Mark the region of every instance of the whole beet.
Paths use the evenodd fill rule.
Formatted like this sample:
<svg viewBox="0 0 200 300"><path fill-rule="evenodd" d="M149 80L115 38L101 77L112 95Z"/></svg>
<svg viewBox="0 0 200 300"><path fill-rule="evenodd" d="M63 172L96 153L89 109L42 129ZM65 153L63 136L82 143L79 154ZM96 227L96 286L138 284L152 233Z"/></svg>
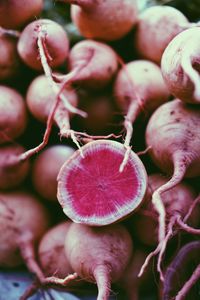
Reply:
<svg viewBox="0 0 200 300"><path fill-rule="evenodd" d="M130 260L133 249L131 237L123 225L117 224L99 228L91 227L85 225L73 223L68 232L65 242L65 250L70 263L74 271L82 278L90 282L96 283L98 287L98 300L105 300L109 298L111 283L117 281L123 274Z"/></svg>

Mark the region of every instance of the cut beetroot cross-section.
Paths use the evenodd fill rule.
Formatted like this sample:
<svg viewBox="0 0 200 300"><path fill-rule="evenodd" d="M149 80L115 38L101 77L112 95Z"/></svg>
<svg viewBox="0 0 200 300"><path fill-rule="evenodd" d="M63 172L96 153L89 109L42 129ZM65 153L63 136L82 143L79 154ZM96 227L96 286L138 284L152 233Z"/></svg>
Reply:
<svg viewBox="0 0 200 300"><path fill-rule="evenodd" d="M132 150L129 156L127 164L121 173L119 169L124 157L125 149L121 143L109 140L97 140L89 143L82 147L82 155L79 150L73 154L70 159L65 162L60 171L58 177L58 200L62 206L65 214L75 222L98 226L110 224L119 220L132 213L142 202L146 190L147 182L147 176L143 164L137 155Z"/></svg>

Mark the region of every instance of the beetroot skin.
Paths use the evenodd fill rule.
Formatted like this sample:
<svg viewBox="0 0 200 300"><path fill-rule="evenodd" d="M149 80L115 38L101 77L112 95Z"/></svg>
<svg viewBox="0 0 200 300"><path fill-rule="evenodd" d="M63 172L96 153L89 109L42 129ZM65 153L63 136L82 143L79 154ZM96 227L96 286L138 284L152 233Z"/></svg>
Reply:
<svg viewBox="0 0 200 300"><path fill-rule="evenodd" d="M98 39L108 41L116 40L121 38L127 34L133 27L136 23L138 14L137 1L133 0L95 0L97 1L89 0L65 0L65 2L76 4L71 6L71 16L74 23L77 27L83 36L87 38Z"/></svg>
<svg viewBox="0 0 200 300"><path fill-rule="evenodd" d="M45 50L48 54L48 62L51 67L56 67L62 64L66 59L68 55L69 47L69 42L66 33L62 27L57 23L51 20L47 19L40 19L42 20L37 20L27 25L22 32L19 39L17 47L19 55L24 62L26 64L30 67L36 70L42 70L41 59L38 59L39 55L38 42L39 32L41 27L43 33L43 42L45 45Z"/></svg>
<svg viewBox="0 0 200 300"><path fill-rule="evenodd" d="M64 242L69 229L72 223L71 221L66 221L61 223L60 223L48 230L43 236L39 244L38 249L38 253L40 264L45 275L47 276L51 276L54 274L59 277L62 278L73 272L72 268L69 263L65 253L64 246Z"/></svg>
<svg viewBox="0 0 200 300"><path fill-rule="evenodd" d="M164 52L162 58L161 62L161 66L163 77L171 93L176 97L187 103L193 103L200 104L200 85L199 72L200 68L199 65L200 49L198 41L200 37L200 27L188 29L180 33L169 43Z"/></svg>
<svg viewBox="0 0 200 300"><path fill-rule="evenodd" d="M65 251L71 265L76 274L87 281L97 284L98 290L98 295L97 300L108 300L110 292L111 283L115 282L121 278L124 273L125 269L130 261L133 250L132 240L130 235L126 229L122 224L114 224L102 227L93 227L80 224L72 223L67 234L65 242Z"/></svg>
<svg viewBox="0 0 200 300"><path fill-rule="evenodd" d="M147 180L146 171L139 157L132 151L123 172L119 172L119 167L123 159L125 150L122 144L111 140L99 140L89 143L82 147L82 156L79 150L74 153L71 157L62 167L58 175L58 200L62 206L64 213L76 222L99 226L109 224L121 219L133 212L142 202L146 190Z"/></svg>
<svg viewBox="0 0 200 300"><path fill-rule="evenodd" d="M156 63L160 64L163 52L171 40L178 34L186 28L190 26L189 22L185 16L177 9L173 7L160 5L155 5L144 10L139 17L137 25L134 45L138 52L139 56L150 60Z"/></svg>

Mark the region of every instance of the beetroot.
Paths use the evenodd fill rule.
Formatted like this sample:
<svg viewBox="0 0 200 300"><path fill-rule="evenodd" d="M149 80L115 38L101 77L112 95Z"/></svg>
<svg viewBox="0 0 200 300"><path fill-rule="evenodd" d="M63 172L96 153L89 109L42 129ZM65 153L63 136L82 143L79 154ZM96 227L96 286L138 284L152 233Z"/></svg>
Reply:
<svg viewBox="0 0 200 300"><path fill-rule="evenodd" d="M90 282L96 283L98 288L98 300L107 300L109 297L111 283L117 281L123 274L130 260L133 249L131 237L123 225L118 224L95 228L80 224L73 223L68 232L65 242L65 248L66 254L73 269L80 277Z"/></svg>
<svg viewBox="0 0 200 300"><path fill-rule="evenodd" d="M155 64L149 61L145 60L137 60L128 63L122 67L117 76L114 87L114 92L116 97L116 101L118 105L123 111L125 113L125 117L124 126L126 131L125 142L125 146L129 151L130 147L130 143L133 131L132 125L138 117L138 116L142 114L147 117L160 105L167 101L169 97L169 93L167 88L162 77L161 71L159 67ZM124 161L120 168L122 170L126 162L127 156L125 156Z"/></svg>
<svg viewBox="0 0 200 300"><path fill-rule="evenodd" d="M136 214L132 218L133 223L131 227L138 239L143 243L148 246L155 246L158 241L158 216L151 201L152 196L153 192L163 185L168 181L168 177L166 177L160 174L151 174L148 178L148 186L144 201L142 206ZM178 223L179 220L186 221L185 218L190 208L193 204L196 198L196 194L193 188L188 184L182 181L170 190L166 191L162 196L162 200L166 208L166 218L168 227L173 223L173 231L179 227ZM189 221L192 226L197 226L198 224L199 215L200 211L196 208L191 215ZM150 228L147 232L146 228ZM173 218L176 222L174 224ZM151 232L151 234L148 233Z"/></svg>
<svg viewBox="0 0 200 300"><path fill-rule="evenodd" d="M180 229L184 230L189 233L200 234L200 230L192 227L191 226L197 226L199 221L200 213L199 208L194 209L193 205L194 206L199 199L200 198L196 198L196 194L192 187L187 184L183 182L178 184L170 190L163 193L162 198L163 203L166 210L166 220L167 226L165 239L159 244L155 251L151 252L146 259L144 264L141 269L140 276L141 276L150 259L155 255L159 253L158 260L157 268L160 273L161 280L164 280L164 276L161 267L162 258L166 248L168 240ZM151 199L153 192L157 190L161 186L168 182L168 178L164 178L162 175L156 174L151 174L148 179L148 187L144 203L142 207L138 212L137 217L133 217L133 221L132 228L140 241L147 245L151 246L155 246L158 241L157 232L158 234L158 216L152 204ZM185 222L188 221L188 217L190 226L188 226ZM150 229L147 232L146 228Z"/></svg>
<svg viewBox="0 0 200 300"><path fill-rule="evenodd" d="M44 50L44 55L50 67L56 67L62 64L66 59L68 55L69 47L69 42L66 33L62 27L57 23L51 20L47 19L41 19L33 22L27 25L22 32L17 45L19 55L24 62L30 67L36 70L42 70L42 68L45 68L45 64L42 59L41 50ZM59 46L62 45L62 47Z"/></svg>
<svg viewBox="0 0 200 300"><path fill-rule="evenodd" d="M65 253L70 264L75 273L68 275L63 279L53 276L45 278L42 284L47 285L51 284L61 286L70 286L78 276L86 281L97 284L98 290L98 295L97 300L108 300L110 292L111 283L115 282L121 278L131 258L133 249L132 241L130 235L124 226L120 224L116 224L102 227L93 227L81 224L72 223L67 233L65 241Z"/></svg>
<svg viewBox="0 0 200 300"><path fill-rule="evenodd" d="M185 29L190 26L190 24L186 17L178 10L176 8L168 6L161 6L155 5L144 10L140 15L137 24L136 29L136 33L134 39L134 46L138 52L139 56L152 61L156 63L160 64L163 52L171 40L178 34Z"/></svg>
<svg viewBox="0 0 200 300"><path fill-rule="evenodd" d="M5 80L11 78L13 78L17 73L19 71L20 63L19 57L17 51L17 42L16 37L9 34L4 31L4 33L0 34L0 42L1 46L0 51L0 80ZM1 33L1 28L0 31Z"/></svg>
<svg viewBox="0 0 200 300"><path fill-rule="evenodd" d="M35 118L42 122L47 122L49 116L56 103L56 95L54 95L49 87L48 80L45 75L40 75L33 80L29 86L27 92L26 99L28 108ZM60 102L55 112L54 116L54 120L58 125L58 126L62 132L62 127L65 127L69 129L69 120L70 114L68 110L62 102ZM76 93L73 89L69 87L63 91L63 95L67 97L69 104L70 102L73 107L77 106L78 98Z"/></svg>
<svg viewBox="0 0 200 300"><path fill-rule="evenodd" d="M137 20L138 10L137 5L137 1L133 0L107 0L103 1L99 0L95 1L91 0L63 0L65 2L73 4L71 7L71 16L74 23L77 27L83 36L87 38L98 39L108 41L116 40L121 38L127 34L131 30L135 24Z"/></svg>
<svg viewBox="0 0 200 300"><path fill-rule="evenodd" d="M25 131L27 124L27 112L24 100L20 94L14 89L3 85L0 85L0 110L1 114L0 121L0 144L4 143L9 142L18 137Z"/></svg>
<svg viewBox="0 0 200 300"><path fill-rule="evenodd" d="M65 239L70 227L73 222L67 221L64 222L60 223L55 226L47 231L42 238L40 242L38 247L38 251L39 261L43 271L46 276L50 276L55 275L61 278L65 277L74 271L72 269L65 253L64 244Z"/></svg>
<svg viewBox="0 0 200 300"><path fill-rule="evenodd" d="M195 129L200 125L200 111L198 108L184 104L181 100L176 99L161 106L155 111L148 123L146 130L146 144L151 147L149 154L155 164L165 173L172 174L171 179L154 191L152 198L153 203L159 215L159 242L163 241L165 234L165 210L162 198L163 193L171 189L181 182L184 177L192 178L200 175L200 157L199 153L200 141L199 131Z"/></svg>
<svg viewBox="0 0 200 300"><path fill-rule="evenodd" d="M61 145L53 145L42 152L38 156L34 162L33 167L32 174L33 184L35 189L39 194L39 195L43 197L49 201L57 201L57 176L59 171L61 167L68 158L73 154L75 150L69 146Z"/></svg>
<svg viewBox="0 0 200 300"><path fill-rule="evenodd" d="M77 106L78 98L76 91L70 87L68 87L62 90L62 96L67 100L67 104L62 97L61 102L59 97L55 95L49 87L48 78L44 75L40 75L34 79L28 88L26 97L27 105L30 111L38 121L47 122L46 128L43 140L41 144L32 149L28 150L22 157L23 160L29 157L38 152L44 148L48 142L53 124L56 123L59 128L61 137L71 137L74 142L79 147L74 131L70 129L70 117L72 116L72 112L81 114L82 116L86 116L86 114L74 106ZM58 89L59 91L59 84Z"/></svg>
<svg viewBox="0 0 200 300"><path fill-rule="evenodd" d="M35 247L37 242L48 228L50 222L50 218L48 213L44 206L39 202L37 198L26 192L20 190L6 193L0 192L0 197L0 267L15 267L20 265L24 262L30 271L37 275L38 279L42 280L43 274L35 259Z"/></svg>
<svg viewBox="0 0 200 300"><path fill-rule="evenodd" d="M199 26L194 28L191 28L184 31L179 34L172 40L164 51L161 63L162 73L168 87L171 93L176 97L187 103L193 103L200 104L200 77L199 73L200 69L199 65L200 49L197 41L200 36L200 30Z"/></svg>
<svg viewBox="0 0 200 300"><path fill-rule="evenodd" d="M29 161L27 160L23 162L15 164L13 164L13 160L15 157L19 157L25 150L22 146L14 144L8 144L0 147L0 188L1 190L12 189L20 185L24 180L28 174L30 167Z"/></svg>
<svg viewBox="0 0 200 300"><path fill-rule="evenodd" d="M4 0L0 2L0 26L2 26L6 28L15 29L21 27L27 23L28 22L36 18L41 13L43 6L43 0L8 0L4 1Z"/></svg>
<svg viewBox="0 0 200 300"><path fill-rule="evenodd" d="M110 83L117 71L118 65L118 60L117 55L113 49L108 45L104 43L90 40L83 40L73 46L69 53L68 62L70 72L66 77L70 76L70 73L75 74L71 76L70 81L73 84L79 85L85 88L96 89L101 89Z"/></svg>
<svg viewBox="0 0 200 300"><path fill-rule="evenodd" d="M58 192L57 196L65 214L75 222L98 226L105 225L118 221L134 211L142 202L146 188L146 172L142 163L138 156L132 151L126 166L123 172L119 173L119 166L123 159L124 152L124 148L122 144L111 140L97 140L89 143L82 147L82 156L78 149L66 162L62 167L58 175Z"/></svg>

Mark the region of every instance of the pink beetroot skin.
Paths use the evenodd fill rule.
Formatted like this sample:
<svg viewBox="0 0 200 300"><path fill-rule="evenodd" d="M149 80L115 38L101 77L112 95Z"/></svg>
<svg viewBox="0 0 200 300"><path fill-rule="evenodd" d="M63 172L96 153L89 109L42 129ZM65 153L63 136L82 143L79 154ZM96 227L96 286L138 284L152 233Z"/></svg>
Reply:
<svg viewBox="0 0 200 300"><path fill-rule="evenodd" d="M0 114L1 112L0 121L0 144L7 143L13 141L13 139L18 138L25 131L27 124L27 112L24 100L22 96L18 92L18 91L12 88L8 87L4 85L0 85Z"/></svg>
<svg viewBox="0 0 200 300"><path fill-rule="evenodd" d="M130 144L133 132L133 125L137 118L142 114L144 119L144 117L149 117L155 109L168 100L169 96L169 92L165 83L162 77L161 70L156 64L147 60L136 60L124 65L118 73L115 80L114 89L115 97L117 105L122 109L125 114L124 127L126 132L124 144L127 149L127 153L121 166L119 167L122 171L127 159L128 150L130 149Z"/></svg>
<svg viewBox="0 0 200 300"><path fill-rule="evenodd" d="M73 21L83 36L87 38L98 39L108 41L116 40L121 38L127 34L131 30L135 24L137 20L138 13L137 2L136 0L94 0L63 0L65 2L73 4L71 7L71 16Z"/></svg>
<svg viewBox="0 0 200 300"><path fill-rule="evenodd" d="M0 49L0 80L6 80L15 77L15 76L18 72L20 67L20 63L19 56L18 56L16 44L17 44L17 40L15 36L14 37L6 33L8 32L6 30L5 33L1 32L0 39L1 48Z"/></svg>
<svg viewBox="0 0 200 300"><path fill-rule="evenodd" d="M75 75L71 77L71 82L85 88L94 89L101 89L110 83L117 71L118 67L118 62L117 53L108 45L104 43L91 40L84 40L74 45L70 51L68 61L70 73ZM69 76L67 74L66 78Z"/></svg>
<svg viewBox="0 0 200 300"><path fill-rule="evenodd" d="M15 29L19 28L23 26L28 22L35 19L41 12L43 8L44 1L42 0L8 0L4 1L0 1L0 26L2 26L6 28Z"/></svg>
<svg viewBox="0 0 200 300"><path fill-rule="evenodd" d="M34 187L38 194L44 198L48 201L58 202L56 197L57 191L57 176L60 169L64 162L72 155L75 150L71 147L66 145L54 145L49 147L37 156L36 160L34 162L32 170L32 178Z"/></svg>
<svg viewBox="0 0 200 300"><path fill-rule="evenodd" d="M92 283L96 283L98 290L97 300L108 300L111 288L111 284L122 278L126 268L130 262L132 254L134 251L131 237L126 228L121 224L114 224L102 227L98 227L88 226L81 224L72 223L66 236L65 243L65 253L76 275L85 280ZM58 281L62 283L62 279ZM70 274L66 279L67 280L69 278Z"/></svg>
<svg viewBox="0 0 200 300"><path fill-rule="evenodd" d="M44 55L46 59L49 66L53 68L61 65L66 59L68 55L69 47L69 42L66 33L62 27L57 23L51 20L47 19L40 19L28 24L24 29L21 34L17 46L18 52L22 60L26 64L31 68L37 70L42 70L45 66L42 60L41 53L41 47L45 53ZM40 41L40 44L37 43Z"/></svg>
<svg viewBox="0 0 200 300"><path fill-rule="evenodd" d="M163 52L171 40L178 34L186 28L190 26L190 24L186 17L177 9L173 7L160 5L156 5L146 9L141 14L138 21L136 31L134 42L135 47L138 52L139 56L152 61L156 63L160 64Z"/></svg>
<svg viewBox="0 0 200 300"><path fill-rule="evenodd" d="M20 163L13 163L13 159L14 160L24 153L25 149L21 145L11 144L1 145L0 150L0 190L9 190L14 188L20 185L24 181L28 174L30 167L29 160L26 160Z"/></svg>
<svg viewBox="0 0 200 300"><path fill-rule="evenodd" d="M131 150L127 164L122 172L119 172L119 167L123 159L125 150L122 144L111 140L97 140L89 143L82 147L82 152L76 151L66 163L62 167L58 175L58 192L57 196L59 201L63 208L64 213L76 222L99 226L113 223L132 213L142 202L146 189L147 181L147 177L145 169L139 157Z"/></svg>
<svg viewBox="0 0 200 300"><path fill-rule="evenodd" d="M198 42L200 37L200 27L194 27L186 30L178 34L169 44L165 50L162 57L161 66L163 77L171 93L176 97L187 103L193 103L200 104L200 67L199 63L200 57L200 47Z"/></svg>
<svg viewBox="0 0 200 300"><path fill-rule="evenodd" d="M152 161L165 173L171 175L170 179L153 192L152 201L159 215L159 241L161 242L165 237L165 221L166 215L164 204L162 200L163 193L171 189L180 183L185 178L192 178L200 176L200 155L199 151L200 145L200 133L199 129L200 121L200 110L195 106L184 104L180 99L175 99L160 106L153 114L150 119L146 128L146 145L151 148L149 152Z"/></svg>

